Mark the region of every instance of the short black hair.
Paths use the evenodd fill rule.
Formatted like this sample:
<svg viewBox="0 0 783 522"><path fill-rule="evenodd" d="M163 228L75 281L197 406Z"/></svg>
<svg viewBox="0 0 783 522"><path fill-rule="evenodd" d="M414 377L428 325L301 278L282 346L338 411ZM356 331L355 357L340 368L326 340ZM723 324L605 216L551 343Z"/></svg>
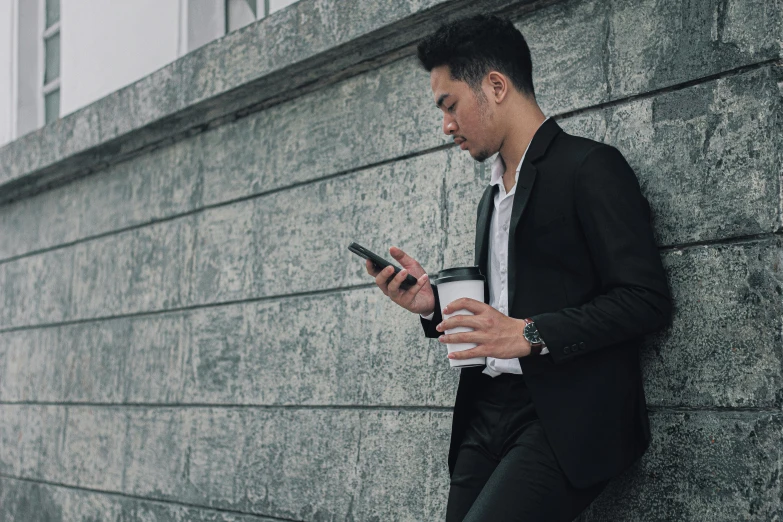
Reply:
<svg viewBox="0 0 783 522"><path fill-rule="evenodd" d="M532 63L530 51L526 41L521 33L508 19L493 15L477 15L472 17L464 18L442 25L432 34L423 39L417 47L418 60L428 73L434 68L443 65L448 65L452 81L465 81L475 93L480 93L481 82L490 70L496 70L507 76L516 89L525 95L535 98L535 94L532 79Z"/></svg>

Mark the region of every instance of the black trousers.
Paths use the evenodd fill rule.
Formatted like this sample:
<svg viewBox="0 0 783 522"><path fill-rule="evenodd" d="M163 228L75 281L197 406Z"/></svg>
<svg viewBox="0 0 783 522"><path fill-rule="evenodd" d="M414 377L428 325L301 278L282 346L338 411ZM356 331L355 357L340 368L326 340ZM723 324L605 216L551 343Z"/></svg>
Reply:
<svg viewBox="0 0 783 522"><path fill-rule="evenodd" d="M496 377L480 374L476 392L471 399L469 424L459 450L450 485L446 518L446 522L502 522L523 521L570 522L580 514L603 490L608 480L583 490L574 488L567 479L557 461L534 409L523 375L504 373Z"/></svg>

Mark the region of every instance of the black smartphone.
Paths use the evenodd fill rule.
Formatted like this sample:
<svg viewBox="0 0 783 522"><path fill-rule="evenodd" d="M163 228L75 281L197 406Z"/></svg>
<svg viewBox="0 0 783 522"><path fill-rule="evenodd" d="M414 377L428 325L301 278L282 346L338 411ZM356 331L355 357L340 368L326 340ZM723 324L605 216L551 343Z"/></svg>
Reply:
<svg viewBox="0 0 783 522"><path fill-rule="evenodd" d="M394 269L394 274L391 275L387 281L387 284L398 274L401 268L396 266L372 252L358 244L354 242L347 248L363 258L368 259L372 262L376 269L381 270L386 267L391 265ZM406 277L400 285L401 289L406 290L417 283L417 279L408 273Z"/></svg>

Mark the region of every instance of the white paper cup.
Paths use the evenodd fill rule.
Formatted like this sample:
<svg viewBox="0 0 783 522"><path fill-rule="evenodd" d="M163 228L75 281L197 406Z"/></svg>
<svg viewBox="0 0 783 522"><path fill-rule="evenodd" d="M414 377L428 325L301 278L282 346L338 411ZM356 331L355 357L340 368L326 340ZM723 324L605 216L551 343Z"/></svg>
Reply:
<svg viewBox="0 0 783 522"><path fill-rule="evenodd" d="M485 279L476 265L469 267L458 267L439 271L437 278L431 281L437 288L441 311L452 302L459 298L467 297L484 303L485 289ZM449 359L450 367L455 368L486 366L486 357L475 357L461 360ZM477 343L446 343L448 353L461 351L476 347ZM448 329L443 333L448 334L474 331L471 327L461 326ZM448 314L442 314L444 320L456 315L475 315L466 309L460 309Z"/></svg>

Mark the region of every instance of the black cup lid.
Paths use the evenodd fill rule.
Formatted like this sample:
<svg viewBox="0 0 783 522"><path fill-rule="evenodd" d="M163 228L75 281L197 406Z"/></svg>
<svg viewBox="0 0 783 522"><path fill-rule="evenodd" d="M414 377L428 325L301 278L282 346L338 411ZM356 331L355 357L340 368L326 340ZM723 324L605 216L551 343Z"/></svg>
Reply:
<svg viewBox="0 0 783 522"><path fill-rule="evenodd" d="M479 266L470 266L466 267L457 267L441 270L435 278L431 280L431 284L436 285L443 283L466 280L478 280L485 281L485 277L481 272Z"/></svg>

